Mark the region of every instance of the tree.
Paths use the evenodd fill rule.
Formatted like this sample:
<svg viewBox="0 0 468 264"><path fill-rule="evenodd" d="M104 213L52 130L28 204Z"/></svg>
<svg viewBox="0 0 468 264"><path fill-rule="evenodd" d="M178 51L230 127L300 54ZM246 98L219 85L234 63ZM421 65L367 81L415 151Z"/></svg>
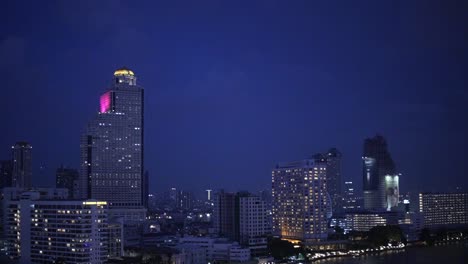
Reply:
<svg viewBox="0 0 468 264"><path fill-rule="evenodd" d="M432 238L430 230L427 228L423 228L420 235L420 240L424 242L428 245L433 245L434 243L434 239Z"/></svg>
<svg viewBox="0 0 468 264"><path fill-rule="evenodd" d="M277 259L283 259L287 257L289 257L296 254L296 249L295 251L294 246L291 242L279 239L280 238L270 238L268 242L268 247L269 251L274 258Z"/></svg>
<svg viewBox="0 0 468 264"><path fill-rule="evenodd" d="M399 226L389 225L391 226L377 226L373 228L369 231L368 240L368 241L371 245L375 247L379 246L386 245L389 243L396 242L405 242L405 238L402 231Z"/></svg>

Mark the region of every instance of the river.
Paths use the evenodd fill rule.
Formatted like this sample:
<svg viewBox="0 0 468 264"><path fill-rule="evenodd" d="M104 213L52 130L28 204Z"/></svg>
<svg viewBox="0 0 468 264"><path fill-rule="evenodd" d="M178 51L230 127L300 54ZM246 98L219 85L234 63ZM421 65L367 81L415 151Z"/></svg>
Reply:
<svg viewBox="0 0 468 264"><path fill-rule="evenodd" d="M379 253L368 254L357 257L344 257L315 261L313 264L371 264L391 264L395 263L400 264L440 264L438 263L447 264L468 264L468 243L459 243L450 245L427 247L412 247L401 250L390 251Z"/></svg>

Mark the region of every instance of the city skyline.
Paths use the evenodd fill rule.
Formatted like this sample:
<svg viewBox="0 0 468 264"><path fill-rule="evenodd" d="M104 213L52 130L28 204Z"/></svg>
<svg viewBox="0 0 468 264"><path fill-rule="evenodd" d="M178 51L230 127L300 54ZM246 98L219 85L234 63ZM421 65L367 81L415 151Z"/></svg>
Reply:
<svg viewBox="0 0 468 264"><path fill-rule="evenodd" d="M165 190L173 186L182 189L204 190L232 186L232 191L246 189L253 191L269 188L269 172L276 162L306 158L316 152L335 147L343 153L342 181L354 181L357 190L361 190L361 145L363 139L379 133L387 138L395 162L403 176L400 184L403 192L417 188L421 191L447 191L459 186L466 189L467 181L463 175L466 170L463 153L467 143L463 136L468 130L464 122L456 121L466 119L466 93L463 89L462 63L453 56L466 42L457 35L462 26L456 22L461 12L448 5L453 15L449 19L444 11L435 12L436 17L447 22L452 31L432 23L432 12L419 10L419 23L410 28L412 17L398 10L418 10L412 5L371 4L361 11L368 16L362 17L349 6L336 7L307 4L304 9L313 14L326 13L330 18L310 18L308 13L301 12L303 5L252 4L251 9L258 17L252 17L239 6L223 4L212 9L173 9L169 6L133 6L122 3L89 4L90 13L84 7L53 5L46 10L40 5L36 6L38 13L21 13L21 5L9 1L5 10L12 11L2 16L17 26L2 30L0 67L5 76L6 93L1 100L1 118L10 124L0 140L0 160L9 158L8 148L17 141L26 140L34 146L32 183L36 186L53 185L56 169L62 164L79 169L79 138L89 117L97 112L96 99L105 89L110 80L109 73L124 65L137 72L146 91L147 101L145 165L151 176L150 192ZM159 16L155 28L148 27L131 12L125 12L129 8L174 14L174 18ZM422 35L412 34L424 30L423 24L432 25L431 43L426 43ZM35 33L27 26L33 19L44 25ZM351 41L341 50L327 44ZM357 19L357 25L344 26L345 18ZM81 45L75 44L74 31L80 32ZM122 37L116 28L123 30L133 37ZM249 25L263 30L258 37ZM203 28L217 34L218 43ZM78 14L67 17L53 15L54 11L63 14ZM187 12L187 18L175 15L182 10ZM443 33L447 43L436 39ZM283 30L274 31L279 24L284 26ZM94 53L95 48L104 49L102 53ZM80 23L90 18L94 23ZM105 45L120 40L119 45ZM386 18L399 23L388 24ZM403 36L408 39L408 43L400 41ZM276 15L284 15L279 23ZM428 10L438 10L429 4ZM190 31L182 28L191 24ZM330 35L335 30L342 34ZM247 17L249 24L241 23Z"/></svg>
<svg viewBox="0 0 468 264"><path fill-rule="evenodd" d="M468 145L467 33L468 2L438 1L295 1L133 1L111 0L55 1L5 0L0 11L0 51L0 77L2 81L0 155L0 262L15 264L46 263L108 264L141 263L198 264L221 263L263 264L324 262L395 263L465 263L468 246L468 186L466 152Z"/></svg>

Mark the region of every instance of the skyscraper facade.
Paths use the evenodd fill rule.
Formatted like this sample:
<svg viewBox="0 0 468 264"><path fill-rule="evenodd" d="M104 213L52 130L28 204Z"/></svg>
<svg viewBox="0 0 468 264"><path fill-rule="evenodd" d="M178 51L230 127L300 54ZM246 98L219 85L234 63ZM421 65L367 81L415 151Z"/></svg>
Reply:
<svg viewBox="0 0 468 264"><path fill-rule="evenodd" d="M273 234L278 235L285 239L305 241L319 241L327 238L327 210L329 202L327 198L327 163L319 161L315 159L285 163L280 163L272 170L273 224Z"/></svg>
<svg viewBox="0 0 468 264"><path fill-rule="evenodd" d="M363 180L364 202L364 209L388 209L387 196L386 176L390 176L393 180L395 175L398 177L396 173L396 168L393 160L388 150L386 139L379 135L377 135L373 138L368 138L364 141L363 152Z"/></svg>
<svg viewBox="0 0 468 264"><path fill-rule="evenodd" d="M69 190L69 197L72 197L74 192L75 181L77 181L79 177L79 172L75 169L68 168L61 166L56 171L56 188L65 188Z"/></svg>
<svg viewBox="0 0 468 264"><path fill-rule="evenodd" d="M143 206L146 208L148 208L149 194L149 172L147 171L145 171L143 178L143 187L142 198Z"/></svg>
<svg viewBox="0 0 468 264"><path fill-rule="evenodd" d="M80 196L85 199L95 199L107 201L110 209L127 208L142 208L144 188L143 183L143 176L144 166L143 161L144 101L144 92L142 87L138 86L136 82L137 78L132 70L125 68L114 71L113 82L110 88L100 96L100 106L99 111L93 120L89 122L86 130L81 139L81 158L80 189Z"/></svg>
<svg viewBox="0 0 468 264"><path fill-rule="evenodd" d="M238 242L243 246L249 247L252 255L257 256L266 254L267 244L266 212L265 203L260 196L254 195L247 192L229 193L220 190L214 197L213 220L216 232L221 235L229 238Z"/></svg>
<svg viewBox="0 0 468 264"><path fill-rule="evenodd" d="M327 191L330 196L331 200L331 206L334 211L338 211L342 206L341 202L343 194L342 193L341 174L342 176L341 170L342 166L341 165L342 154L336 148L332 148L327 152L322 154L318 154L314 155L315 159L321 162L326 162L327 166Z"/></svg>
<svg viewBox="0 0 468 264"><path fill-rule="evenodd" d="M236 198L236 194L234 193L226 192L223 190L218 191L214 196L213 225L216 233L222 236L229 238L233 240L237 240L238 228L236 224L235 210Z"/></svg>
<svg viewBox="0 0 468 264"><path fill-rule="evenodd" d="M11 187L12 185L12 180L13 164L11 160L0 160L0 188Z"/></svg>
<svg viewBox="0 0 468 264"><path fill-rule="evenodd" d="M12 148L13 163L12 180L12 186L20 188L31 188L32 166L32 146L27 142L17 142Z"/></svg>
<svg viewBox="0 0 468 264"><path fill-rule="evenodd" d="M353 182L347 180L344 184L344 188L343 203L342 201L343 206L343 210L347 211L352 210L360 209L360 205L358 204L355 186L354 186Z"/></svg>

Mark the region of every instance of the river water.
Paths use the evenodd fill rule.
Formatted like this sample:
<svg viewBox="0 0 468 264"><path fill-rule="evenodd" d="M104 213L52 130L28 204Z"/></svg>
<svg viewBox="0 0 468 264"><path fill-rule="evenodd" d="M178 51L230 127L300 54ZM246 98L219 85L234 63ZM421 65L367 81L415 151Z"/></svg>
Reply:
<svg viewBox="0 0 468 264"><path fill-rule="evenodd" d="M403 250L391 251L360 256L358 257L343 257L316 261L312 263L314 264L318 263L323 264L394 264L392 263L401 264L468 264L468 243L460 243L458 244L428 247L408 248Z"/></svg>

